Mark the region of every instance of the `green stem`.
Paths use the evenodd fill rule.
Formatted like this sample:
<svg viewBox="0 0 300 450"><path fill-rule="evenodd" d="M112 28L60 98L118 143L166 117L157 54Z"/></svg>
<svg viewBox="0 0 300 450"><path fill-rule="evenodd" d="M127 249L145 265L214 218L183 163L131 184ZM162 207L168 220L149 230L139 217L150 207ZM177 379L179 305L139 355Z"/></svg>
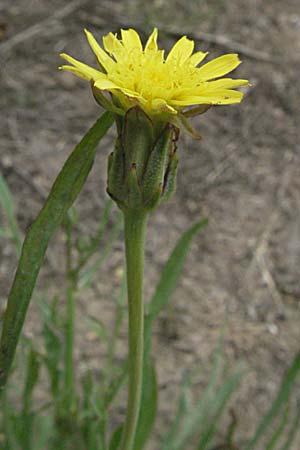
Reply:
<svg viewBox="0 0 300 450"><path fill-rule="evenodd" d="M75 328L74 324L75 320L75 296L76 280L73 275L72 258L72 223L67 217L64 225L66 236L66 274L67 278L66 301L66 312L65 335L64 372L65 400L65 406L67 414L71 413L74 391L74 348Z"/></svg>
<svg viewBox="0 0 300 450"><path fill-rule="evenodd" d="M72 404L72 400L74 388L74 328L75 299L73 290L73 286L68 286L67 291L67 301L65 333L65 369L64 378L65 384L66 406L67 411L70 412Z"/></svg>
<svg viewBox="0 0 300 450"><path fill-rule="evenodd" d="M129 345L128 368L129 374L128 390L127 409L120 450L133 450L134 440L140 408L142 387L143 357L144 310L143 301L143 284L144 262L144 244L147 215L145 212L131 211L124 214L127 281L129 325L128 326L129 335L128 339Z"/></svg>

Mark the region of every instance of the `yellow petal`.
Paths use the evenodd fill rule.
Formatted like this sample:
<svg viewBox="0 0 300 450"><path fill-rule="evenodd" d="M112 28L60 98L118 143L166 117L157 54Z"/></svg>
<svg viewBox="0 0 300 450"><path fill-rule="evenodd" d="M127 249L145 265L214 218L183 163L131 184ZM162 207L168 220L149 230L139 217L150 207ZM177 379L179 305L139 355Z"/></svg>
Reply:
<svg viewBox="0 0 300 450"><path fill-rule="evenodd" d="M107 79L103 79L105 78L101 79L95 80L94 86L99 89L102 90L119 89L119 86L114 83L111 80Z"/></svg>
<svg viewBox="0 0 300 450"><path fill-rule="evenodd" d="M164 100L162 99L157 98L157 99L152 100L151 107L151 109L156 110L162 112L166 112L174 114L178 114L177 113L176 109L175 109Z"/></svg>
<svg viewBox="0 0 300 450"><path fill-rule="evenodd" d="M59 55L68 62L74 66L75 67L67 66L61 66L60 68L64 70L68 70L87 80L95 80L104 76L105 75L101 72L83 63L68 55L64 53L63 53Z"/></svg>
<svg viewBox="0 0 300 450"><path fill-rule="evenodd" d="M124 94L129 97L140 99L144 99L143 98L139 93L123 87L117 84L106 78L103 78L95 80L94 86L101 90L118 90L122 92Z"/></svg>
<svg viewBox="0 0 300 450"><path fill-rule="evenodd" d="M140 38L138 34L135 30L131 29L125 30L121 30L122 41L125 48L129 50L136 49L142 51L142 44Z"/></svg>
<svg viewBox="0 0 300 450"><path fill-rule="evenodd" d="M102 38L103 44L104 47L107 52L114 55L117 51L123 50L124 47L122 46L121 42L117 37L117 36L110 32L110 33L105 36Z"/></svg>
<svg viewBox="0 0 300 450"><path fill-rule="evenodd" d="M84 72L81 70L72 66L65 65L57 67L60 70L65 70L70 72L77 76L86 80L91 81L92 78L85 73L87 72Z"/></svg>
<svg viewBox="0 0 300 450"><path fill-rule="evenodd" d="M139 93L126 88L121 87L118 89L126 95L126 96L139 99L142 102L144 102L144 98Z"/></svg>
<svg viewBox="0 0 300 450"><path fill-rule="evenodd" d="M154 28L153 32L152 33L149 37L145 46L145 53L150 52L154 52L158 50L157 42L158 32L157 28Z"/></svg>
<svg viewBox="0 0 300 450"><path fill-rule="evenodd" d="M107 71L109 70L114 62L100 46L94 37L89 31L85 29L85 33L89 44L95 54L100 65L101 66Z"/></svg>
<svg viewBox="0 0 300 450"><path fill-rule="evenodd" d="M203 52L200 51L195 53L189 58L189 61L193 66L197 66L200 62L202 62L205 57L207 56L208 52L203 53Z"/></svg>
<svg viewBox="0 0 300 450"><path fill-rule="evenodd" d="M191 55L193 51L194 47L194 41L193 41L189 39L185 36L182 37L182 38L177 41L169 53L167 58L166 60L167 62L172 61L179 61L182 63L186 61Z"/></svg>
<svg viewBox="0 0 300 450"><path fill-rule="evenodd" d="M207 80L211 79L218 78L230 72L236 68L241 62L239 59L237 54L228 54L219 57L207 63L198 69L198 73L202 80Z"/></svg>
<svg viewBox="0 0 300 450"><path fill-rule="evenodd" d="M212 81L208 81L208 82L204 84L206 85L205 92L209 91L207 90L231 89L243 86L249 86L249 83L250 84L248 80L240 79L223 78L223 79L216 80Z"/></svg>
<svg viewBox="0 0 300 450"><path fill-rule="evenodd" d="M175 106L182 106L206 104L226 104L239 103L242 99L243 93L238 91L232 90L221 89L210 93L209 92L205 92L201 95L185 97L179 100L172 100L170 103Z"/></svg>

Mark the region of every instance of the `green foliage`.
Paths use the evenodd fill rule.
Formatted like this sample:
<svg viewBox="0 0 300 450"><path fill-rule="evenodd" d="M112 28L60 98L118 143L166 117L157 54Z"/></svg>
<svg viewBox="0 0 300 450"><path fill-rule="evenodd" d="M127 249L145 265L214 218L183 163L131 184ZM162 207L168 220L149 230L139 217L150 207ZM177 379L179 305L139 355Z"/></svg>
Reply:
<svg viewBox="0 0 300 450"><path fill-rule="evenodd" d="M118 450L119 447L121 442L122 433L123 429L123 425L116 428L113 433L109 444L109 450Z"/></svg>
<svg viewBox="0 0 300 450"><path fill-rule="evenodd" d="M137 429L134 444L134 449L142 449L145 445L149 438L153 427L155 422L157 411L158 393L158 389L156 373L153 361L147 361L143 368L143 382L142 395L141 406Z"/></svg>
<svg viewBox="0 0 300 450"><path fill-rule="evenodd" d="M21 250L22 240L21 233L18 224L14 204L10 191L6 182L0 172L0 205L6 217L7 221L7 229L3 228L0 229L0 236L8 237L12 239L16 248L18 255Z"/></svg>
<svg viewBox="0 0 300 450"><path fill-rule="evenodd" d="M85 327L94 334L105 350L99 369L95 371L88 369L79 378L74 364L74 334L76 330L74 311L78 295L92 283L101 266L110 254L122 224L119 216L111 223L112 201L106 201L94 236L77 237L77 227L80 220L78 212L69 208L81 189L91 167L98 142L111 123L111 118L107 113L92 129L70 156L58 178L45 205L26 238L18 272L9 303L8 318L12 332L8 339L5 326L1 350L8 348L8 358L0 360L6 376L31 293L49 240L55 229L61 224L65 234L66 258L65 291L49 295L48 291L38 292L36 297L40 312L42 343L23 338L22 349L14 375L7 387L0 392L0 450L119 450L122 434L123 424L111 424L109 414L115 406L128 375L127 359L120 363L116 357L117 344L122 338L121 330L126 313L126 282L124 276L118 294L114 297L115 319L112 330L98 317L87 317ZM300 396L296 389L300 379L300 354L296 355L293 363L284 376L276 398L267 411L249 442L236 442L235 434L238 424L238 415L230 410L233 417L224 438L220 443L219 429L226 423L231 401L242 380L245 370L241 364L229 371L226 365L223 349L220 344L214 353L206 387L196 396L196 382L199 378L199 369L184 376L177 404L176 412L168 430L163 433L160 449L165 450L210 450L214 449L235 450L291 450L299 431L300 419ZM191 227L181 236L164 266L153 296L148 305L145 320L145 345L141 407L133 450L146 450L157 417L158 403L158 386L154 360L151 355L151 337L153 324L159 314L169 303L178 283L192 240L198 231L208 223L204 220ZM4 180L0 175L0 205L6 216L7 228L0 230L2 235L12 240L18 252L21 240L12 197ZM41 401L36 398L45 385L49 388ZM64 298L69 303L65 311L60 307ZM38 240L40 244L39 250L32 248Z"/></svg>
<svg viewBox="0 0 300 450"><path fill-rule="evenodd" d="M300 428L300 400L297 401L296 411L294 415L294 417L290 422L288 431L285 434L285 438L284 442L280 448L278 449L281 450L289 450L291 447L295 439L295 437Z"/></svg>
<svg viewBox="0 0 300 450"><path fill-rule="evenodd" d="M268 450L275 448L275 445L283 433L287 420L289 404L293 391L294 385L299 377L300 367L300 353L296 355L296 356L291 367L287 371L282 380L282 383L276 398L263 418L258 427L254 435L244 450L255 450L260 439L264 437L268 428L281 413L281 420L278 428L275 432L268 445L270 446ZM297 418L298 412L296 416Z"/></svg>
<svg viewBox="0 0 300 450"><path fill-rule="evenodd" d="M57 228L62 222L67 212L78 195L91 169L99 142L114 121L110 113L105 113L96 123L76 147L64 165L55 182L47 200L38 216L28 231L24 242L18 267L8 300L7 309L3 326L0 344L0 387L5 384L15 351L30 300L43 259L50 239ZM6 200L5 204L10 205Z"/></svg>
<svg viewBox="0 0 300 450"><path fill-rule="evenodd" d="M215 352L212 370L209 377L210 380L207 386L202 392L197 402L194 405L191 399L192 378L186 377L183 383L182 392L180 397L174 422L171 425L170 429L165 438L163 444L163 450L178 450L186 447L193 437L197 437L198 441L197 450L206 450L211 441L214 441L217 430L217 425L232 395L238 387L244 372L243 368L239 367L232 373L228 375L224 369L223 354L222 349L220 346Z"/></svg>
<svg viewBox="0 0 300 450"><path fill-rule="evenodd" d="M150 341L153 322L162 310L167 306L170 301L171 297L175 290L184 265L185 260L192 240L196 233L202 228L207 225L207 218L191 226L180 238L167 261L162 270L160 279L156 287L154 294L149 303L145 319L145 353L147 354L150 349Z"/></svg>

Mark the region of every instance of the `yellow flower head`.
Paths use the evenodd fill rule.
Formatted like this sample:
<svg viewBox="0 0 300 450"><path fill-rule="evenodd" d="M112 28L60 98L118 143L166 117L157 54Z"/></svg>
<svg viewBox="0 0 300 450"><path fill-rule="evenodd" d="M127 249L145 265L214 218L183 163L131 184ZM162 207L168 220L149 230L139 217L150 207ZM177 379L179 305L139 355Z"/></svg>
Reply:
<svg viewBox="0 0 300 450"><path fill-rule="evenodd" d="M196 105L217 105L237 103L241 101L243 94L233 89L250 84L246 80L226 78L220 78L234 70L241 62L236 54L226 54L198 67L207 54L200 51L194 53L194 42L185 36L179 39L165 58L163 50L159 50L157 44L157 29L155 28L144 47L137 32L133 29L121 30L121 39L112 33L103 37L103 49L89 31L85 31L89 43L97 58L100 68L97 70L77 60L66 54L60 56L71 64L60 67L90 81L95 91L99 93L100 102L108 109L110 104L122 113L135 105L140 106L150 117L163 116L170 118L178 116L183 116L182 112L186 112L185 108ZM112 95L114 106L110 103L100 91L109 91ZM203 106L192 110L198 112L203 111Z"/></svg>

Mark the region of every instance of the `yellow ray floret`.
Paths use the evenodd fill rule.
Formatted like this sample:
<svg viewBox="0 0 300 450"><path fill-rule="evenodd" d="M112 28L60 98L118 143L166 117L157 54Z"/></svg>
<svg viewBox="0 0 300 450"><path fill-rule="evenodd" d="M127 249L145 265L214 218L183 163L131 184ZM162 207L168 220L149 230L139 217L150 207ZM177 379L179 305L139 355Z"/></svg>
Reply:
<svg viewBox="0 0 300 450"><path fill-rule="evenodd" d="M65 65L60 68L71 72L80 77L91 81L94 87L102 91L110 91L114 102L125 111L133 105L139 105L151 116L162 114L176 115L186 108L193 105L215 105L237 103L241 101L243 94L233 89L250 84L247 80L220 78L231 72L241 63L236 54L227 54L210 61L200 67L197 66L203 61L207 54L200 51L194 53L194 42L185 36L178 40L165 59L164 51L158 49L157 40L158 33L155 27L144 48L137 32L133 29L121 30L121 39L111 33L103 37L103 49L91 33L85 30L89 44L95 54L100 67L99 69L95 69L65 54L60 55L71 65Z"/></svg>

